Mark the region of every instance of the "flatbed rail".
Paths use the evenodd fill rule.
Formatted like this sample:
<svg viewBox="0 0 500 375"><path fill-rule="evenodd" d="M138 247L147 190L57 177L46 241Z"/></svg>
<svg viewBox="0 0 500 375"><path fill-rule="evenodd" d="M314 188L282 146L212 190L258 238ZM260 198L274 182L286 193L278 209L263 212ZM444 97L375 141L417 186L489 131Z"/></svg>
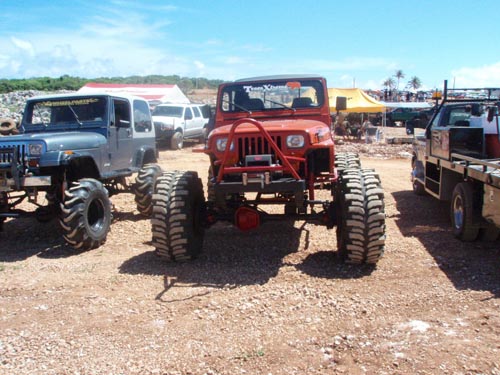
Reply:
<svg viewBox="0 0 500 375"><path fill-rule="evenodd" d="M500 188L500 159L479 159L452 152L451 156L453 160L450 165L450 168L461 172L466 177L472 178L497 187ZM446 163L441 163L444 164L446 167Z"/></svg>

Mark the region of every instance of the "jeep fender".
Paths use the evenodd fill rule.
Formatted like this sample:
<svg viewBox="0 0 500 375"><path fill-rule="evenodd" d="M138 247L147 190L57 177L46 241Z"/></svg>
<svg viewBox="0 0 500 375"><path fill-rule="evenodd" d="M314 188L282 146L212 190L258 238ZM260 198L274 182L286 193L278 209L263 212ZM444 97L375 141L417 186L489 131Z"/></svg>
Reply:
<svg viewBox="0 0 500 375"><path fill-rule="evenodd" d="M64 151L50 151L52 152L47 152L41 155L40 159L39 164L41 168L54 167L58 167L62 165L66 165L70 155L66 155Z"/></svg>
<svg viewBox="0 0 500 375"><path fill-rule="evenodd" d="M157 149L156 151L154 147L144 146L143 146L136 150L135 156L134 154L133 165L135 167L140 168L144 165L149 163L153 163L157 162L158 156L158 154Z"/></svg>
<svg viewBox="0 0 500 375"><path fill-rule="evenodd" d="M101 178L101 174L97 166L93 157L89 155L78 155L72 154L67 160L67 165L66 169L67 175L68 180L74 181L78 180L82 178L90 178L99 179Z"/></svg>
<svg viewBox="0 0 500 375"><path fill-rule="evenodd" d="M100 178L101 174L92 155L79 153L71 153L63 151L55 151L53 152L48 152L42 155L39 162L40 168L61 168L66 170L66 174L68 179L73 181L81 178L88 177L98 179Z"/></svg>

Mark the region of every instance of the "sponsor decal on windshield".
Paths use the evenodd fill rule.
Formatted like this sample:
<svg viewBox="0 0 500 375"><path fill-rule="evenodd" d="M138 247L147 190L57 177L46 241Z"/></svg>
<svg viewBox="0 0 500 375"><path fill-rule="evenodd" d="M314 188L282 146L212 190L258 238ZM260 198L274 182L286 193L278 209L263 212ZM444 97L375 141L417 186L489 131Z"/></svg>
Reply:
<svg viewBox="0 0 500 375"><path fill-rule="evenodd" d="M266 84L258 86L243 86L244 90L248 93L257 92L265 92L276 91L280 90L283 91L287 91L291 89L298 89L302 88L300 82L289 82L285 84L287 85L280 85Z"/></svg>
<svg viewBox="0 0 500 375"><path fill-rule="evenodd" d="M47 101L36 103L43 106L51 107L66 106L71 106L86 105L94 103L99 102L100 99L94 98L85 98L81 99L71 99L67 100L51 101Z"/></svg>

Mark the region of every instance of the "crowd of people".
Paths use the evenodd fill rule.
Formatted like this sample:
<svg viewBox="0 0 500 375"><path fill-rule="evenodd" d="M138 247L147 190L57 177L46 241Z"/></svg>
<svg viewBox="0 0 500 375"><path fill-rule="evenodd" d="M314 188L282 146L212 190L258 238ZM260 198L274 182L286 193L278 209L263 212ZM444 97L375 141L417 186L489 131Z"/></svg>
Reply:
<svg viewBox="0 0 500 375"><path fill-rule="evenodd" d="M380 125L379 119L367 117L361 122L358 118L355 118L350 121L347 117L342 114L338 114L337 116L332 116L332 124L334 135L345 140L365 140L366 143L370 143L374 141L379 141L382 135L382 129L377 125Z"/></svg>

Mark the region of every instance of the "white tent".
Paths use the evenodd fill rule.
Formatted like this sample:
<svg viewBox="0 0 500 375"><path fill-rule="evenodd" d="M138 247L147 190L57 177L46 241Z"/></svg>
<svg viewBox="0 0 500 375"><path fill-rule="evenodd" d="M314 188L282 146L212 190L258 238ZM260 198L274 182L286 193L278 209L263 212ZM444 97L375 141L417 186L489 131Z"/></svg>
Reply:
<svg viewBox="0 0 500 375"><path fill-rule="evenodd" d="M88 83L78 90L78 92L87 93L104 92L110 94L116 93L132 95L144 98L153 105L161 103L190 103L190 101L182 92L177 85L171 84L121 84L99 83Z"/></svg>
<svg viewBox="0 0 500 375"><path fill-rule="evenodd" d="M390 108L410 108L421 109L430 108L433 106L429 103L425 102L381 102L385 107Z"/></svg>

